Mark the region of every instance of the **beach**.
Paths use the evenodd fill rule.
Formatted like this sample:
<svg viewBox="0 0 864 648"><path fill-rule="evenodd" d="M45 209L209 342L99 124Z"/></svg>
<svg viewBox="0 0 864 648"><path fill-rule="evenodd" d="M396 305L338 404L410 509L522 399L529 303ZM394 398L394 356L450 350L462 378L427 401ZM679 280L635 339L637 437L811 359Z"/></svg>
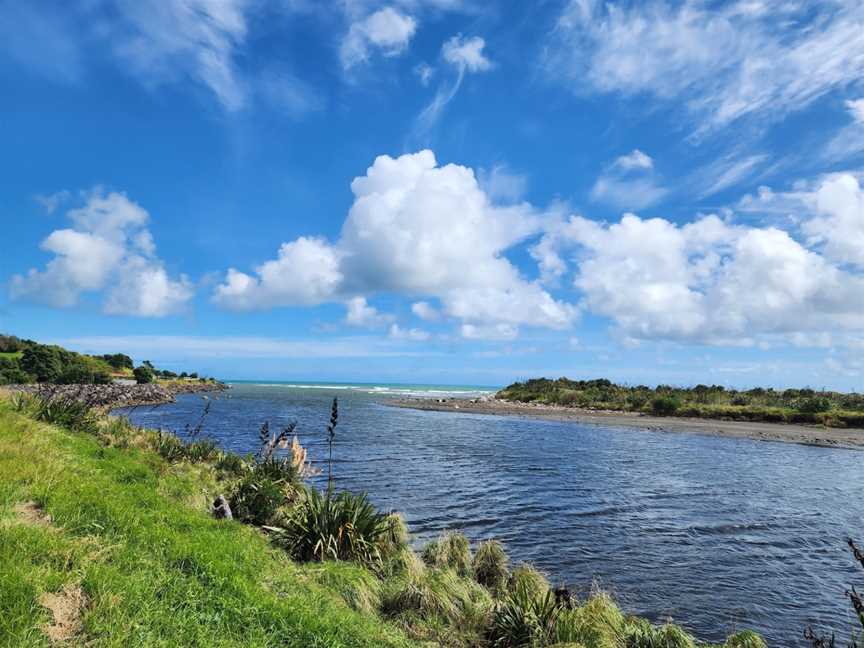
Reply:
<svg viewBox="0 0 864 648"><path fill-rule="evenodd" d="M635 413L581 409L551 405L517 403L496 399L478 399L456 398L441 399L421 398L399 398L388 403L393 406L420 410L523 417L597 425L607 427L624 427L666 432L695 434L719 437L740 438L836 448L864 449L864 428L830 428L812 425L752 422L680 417L661 417Z"/></svg>

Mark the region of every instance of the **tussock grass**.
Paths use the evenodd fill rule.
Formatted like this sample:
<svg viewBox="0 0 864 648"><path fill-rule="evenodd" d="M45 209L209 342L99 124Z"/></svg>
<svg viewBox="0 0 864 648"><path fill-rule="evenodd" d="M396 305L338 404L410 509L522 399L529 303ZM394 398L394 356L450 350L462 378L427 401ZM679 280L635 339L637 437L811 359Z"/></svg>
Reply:
<svg viewBox="0 0 864 648"><path fill-rule="evenodd" d="M469 540L460 532L451 531L443 534L436 540L431 541L424 547L422 555L424 562L430 567L451 569L460 576L465 577L470 576L472 560Z"/></svg>
<svg viewBox="0 0 864 648"><path fill-rule="evenodd" d="M524 563L515 568L509 578L508 583L508 591L512 593L523 587L531 596L544 596L550 589L550 585L546 577L538 570L530 564Z"/></svg>
<svg viewBox="0 0 864 648"><path fill-rule="evenodd" d="M509 577L509 559L502 544L495 540L488 540L480 542L476 549L472 561L472 570L475 580L497 596L501 594L506 590Z"/></svg>

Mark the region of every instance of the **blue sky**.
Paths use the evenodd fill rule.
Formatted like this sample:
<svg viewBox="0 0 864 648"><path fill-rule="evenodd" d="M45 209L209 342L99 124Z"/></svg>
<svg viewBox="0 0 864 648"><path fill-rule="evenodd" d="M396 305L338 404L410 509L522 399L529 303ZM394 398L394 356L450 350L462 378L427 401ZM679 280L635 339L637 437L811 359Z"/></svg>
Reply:
<svg viewBox="0 0 864 648"><path fill-rule="evenodd" d="M228 378L501 384L535 375L603 376L632 383L809 385L859 390L864 356L864 6L856 0L773 3L761 0L664 2L409 0L187 0L26 3L0 0L0 76L3 85L0 208L4 234L0 330L91 352L126 351L169 368L200 370Z"/></svg>

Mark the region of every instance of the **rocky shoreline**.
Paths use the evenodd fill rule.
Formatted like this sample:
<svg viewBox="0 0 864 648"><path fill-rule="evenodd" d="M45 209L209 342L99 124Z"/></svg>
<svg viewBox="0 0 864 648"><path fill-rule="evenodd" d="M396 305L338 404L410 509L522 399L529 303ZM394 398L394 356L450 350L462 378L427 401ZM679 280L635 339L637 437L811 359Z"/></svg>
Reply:
<svg viewBox="0 0 864 648"><path fill-rule="evenodd" d="M853 428L829 428L813 425L752 422L654 416L636 413L580 409L569 407L531 403L517 403L491 397L475 398L427 398L412 397L391 400L388 404L393 406L421 410L533 418L595 425L612 428L629 428L668 432L780 442L836 448L864 449L864 430Z"/></svg>
<svg viewBox="0 0 864 648"><path fill-rule="evenodd" d="M14 385L3 386L3 389L12 392L21 392L35 394L45 397L80 400L97 409L108 411L116 408L163 404L175 402L177 394L212 392L220 392L229 388L223 383L172 382L165 384L116 384L98 385L92 384L70 385L38 384Z"/></svg>

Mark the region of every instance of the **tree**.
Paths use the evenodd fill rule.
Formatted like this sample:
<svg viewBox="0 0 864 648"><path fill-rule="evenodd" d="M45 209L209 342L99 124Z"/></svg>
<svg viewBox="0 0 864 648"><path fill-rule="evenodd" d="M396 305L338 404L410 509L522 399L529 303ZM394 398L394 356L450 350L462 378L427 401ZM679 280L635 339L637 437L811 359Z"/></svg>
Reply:
<svg viewBox="0 0 864 648"><path fill-rule="evenodd" d="M52 382L59 376L63 369L63 363L59 354L57 348L43 345L38 345L24 350L20 360L20 366L23 371L35 377L37 382Z"/></svg>
<svg viewBox="0 0 864 648"><path fill-rule="evenodd" d="M108 384L111 380L109 375L105 372L93 370L84 363L68 365L54 381L59 384Z"/></svg>
<svg viewBox="0 0 864 648"><path fill-rule="evenodd" d="M134 365L132 359L127 355L120 353L115 354L106 354L99 357L106 361L113 369L133 369Z"/></svg>
<svg viewBox="0 0 864 648"><path fill-rule="evenodd" d="M154 382L155 376L152 369L146 365L142 365L135 368L133 372L135 379L138 384L148 384Z"/></svg>

